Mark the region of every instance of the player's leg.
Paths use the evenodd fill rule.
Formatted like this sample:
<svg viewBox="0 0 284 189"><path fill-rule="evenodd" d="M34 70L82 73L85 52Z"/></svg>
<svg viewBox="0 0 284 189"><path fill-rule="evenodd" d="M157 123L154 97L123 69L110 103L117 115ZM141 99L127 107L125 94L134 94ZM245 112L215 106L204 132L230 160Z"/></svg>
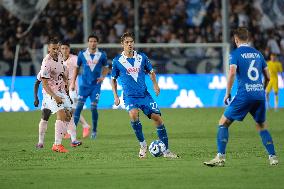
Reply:
<svg viewBox="0 0 284 189"><path fill-rule="evenodd" d="M250 112L254 119L256 123L256 128L259 133L260 136L263 144L266 149L269 156L270 164L272 165L276 165L278 164L278 160L276 156L276 155L272 138L267 128L267 124L265 123L266 115L265 102L262 101L258 101L251 110Z"/></svg>
<svg viewBox="0 0 284 189"><path fill-rule="evenodd" d="M274 110L277 111L278 109L278 100L279 102L278 95L278 82L277 81L273 83L274 98Z"/></svg>
<svg viewBox="0 0 284 189"><path fill-rule="evenodd" d="M56 112L57 116L57 118L55 124L55 141L52 148L53 151L58 152L65 153L69 151L63 147L65 146L62 145L62 140L63 136L66 131L67 130L65 120L66 122L66 114L64 109L61 109Z"/></svg>
<svg viewBox="0 0 284 189"><path fill-rule="evenodd" d="M144 158L146 157L147 149L147 143L146 143L142 129L142 125L139 119L139 110L136 108L134 107L128 111L131 122L131 125L135 133L136 137L139 142L140 146L139 155L140 158Z"/></svg>
<svg viewBox="0 0 284 189"><path fill-rule="evenodd" d="M152 97L151 97L149 93L145 98L140 101L139 102L139 106L143 113L148 116L148 118L153 120L156 127L157 134L160 140L165 144L166 148L166 150L163 155L165 157L173 158L177 158L178 156L170 151L169 149L168 138L166 128L162 119L160 109L159 109L157 104Z"/></svg>
<svg viewBox="0 0 284 189"><path fill-rule="evenodd" d="M269 95L272 88L272 81L270 81L267 86L265 90L266 98L267 108L270 108L270 102L269 104L270 99Z"/></svg>
<svg viewBox="0 0 284 189"><path fill-rule="evenodd" d="M229 127L232 123L234 121L229 119L224 115L222 115L219 121L219 122L216 140L217 144L217 154L214 159L211 160L207 162L204 162L205 165L213 167L216 166L224 166L225 164L225 160L226 154L225 156L226 151L226 147L228 142L229 136Z"/></svg>
<svg viewBox="0 0 284 189"><path fill-rule="evenodd" d="M77 140L76 130L76 126L74 122L74 117L72 115L73 113L73 109L72 111L66 110L65 111L65 112L67 116L65 122L67 126L67 132L70 136L71 140L71 144L70 144L72 147L76 147L81 145L83 143Z"/></svg>
<svg viewBox="0 0 284 189"><path fill-rule="evenodd" d="M88 87L80 86L79 91L78 100L76 108L74 114L73 113L74 118L74 122L77 128L78 124L80 118L80 115L85 103L88 96L90 96L91 92L91 89Z"/></svg>
<svg viewBox="0 0 284 189"><path fill-rule="evenodd" d="M89 136L90 132L90 126L87 122L83 116L84 115L80 115L80 120L79 120L82 125L83 129L83 138L85 138Z"/></svg>
<svg viewBox="0 0 284 189"><path fill-rule="evenodd" d="M150 118L153 120L156 127L157 134L160 140L164 143L166 147L166 151L164 152L163 156L167 158L178 158L178 155L175 154L169 150L168 140L168 136L167 133L166 128L162 119L160 113L151 113Z"/></svg>
<svg viewBox="0 0 284 189"><path fill-rule="evenodd" d="M97 133L98 119L98 114L97 105L99 100L100 94L100 86L96 86L98 87L93 88L90 95L91 103L91 107L92 123L92 131L91 138L94 139L97 137Z"/></svg>
<svg viewBox="0 0 284 189"><path fill-rule="evenodd" d="M39 140L37 146L36 144L36 148L38 148L39 149L44 147L44 139L48 124L48 121L51 114L51 110L44 108L42 111L41 119L39 123Z"/></svg>
<svg viewBox="0 0 284 189"><path fill-rule="evenodd" d="M211 160L207 162L204 162L205 165L210 166L224 166L225 164L225 159L226 149L229 138L229 127L233 122L235 120L242 121L247 114L249 110L249 106L248 102L242 100L237 97L235 97L232 101L231 103L226 109L224 113L221 117L219 121L219 122L216 140L217 144L217 154L214 159Z"/></svg>

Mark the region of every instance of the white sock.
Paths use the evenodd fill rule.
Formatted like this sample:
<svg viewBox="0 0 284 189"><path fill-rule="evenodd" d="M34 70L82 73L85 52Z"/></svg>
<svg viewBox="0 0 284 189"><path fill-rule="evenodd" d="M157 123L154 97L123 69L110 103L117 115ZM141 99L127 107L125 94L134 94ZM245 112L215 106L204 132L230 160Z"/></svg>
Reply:
<svg viewBox="0 0 284 189"><path fill-rule="evenodd" d="M73 142L77 140L76 135L76 127L74 122L74 118L72 117L70 121L71 122L66 122L68 128L67 131L69 135L70 133L71 139L72 143Z"/></svg>
<svg viewBox="0 0 284 189"><path fill-rule="evenodd" d="M64 122L60 120L56 120L55 125L55 140L54 144L58 145L62 143L62 139L63 137L65 124Z"/></svg>
<svg viewBox="0 0 284 189"><path fill-rule="evenodd" d="M147 145L146 141L144 140L143 142L139 142L141 147L146 147Z"/></svg>
<svg viewBox="0 0 284 189"><path fill-rule="evenodd" d="M39 123L39 139L38 143L42 144L44 143L44 139L45 135L47 129L48 121L46 121L42 119L41 119Z"/></svg>

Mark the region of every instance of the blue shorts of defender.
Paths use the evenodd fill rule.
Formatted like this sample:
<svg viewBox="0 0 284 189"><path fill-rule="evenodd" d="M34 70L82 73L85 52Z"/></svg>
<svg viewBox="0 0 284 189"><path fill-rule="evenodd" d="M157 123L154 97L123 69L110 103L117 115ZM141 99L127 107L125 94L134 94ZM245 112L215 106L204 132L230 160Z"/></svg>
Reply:
<svg viewBox="0 0 284 189"><path fill-rule="evenodd" d="M94 85L92 86L88 86L90 87L84 86L80 86L79 89L79 100L83 102L85 102L88 97L90 96L91 103L92 102L98 103L100 95L101 87L101 85Z"/></svg>
<svg viewBox="0 0 284 189"><path fill-rule="evenodd" d="M252 100L240 99L240 97L236 96L235 97L230 104L226 109L224 113L224 116L230 120L232 121L237 120L237 121L241 121L244 119L248 112L249 112L257 123L264 123L266 119L266 107L265 100Z"/></svg>
<svg viewBox="0 0 284 189"><path fill-rule="evenodd" d="M146 96L144 97L139 98L129 97L124 97L124 102L126 109L128 112L132 110L133 109L141 109L146 116L150 119L151 119L151 115L152 113L161 115L160 109L159 109L157 104L153 99L150 94L146 94Z"/></svg>

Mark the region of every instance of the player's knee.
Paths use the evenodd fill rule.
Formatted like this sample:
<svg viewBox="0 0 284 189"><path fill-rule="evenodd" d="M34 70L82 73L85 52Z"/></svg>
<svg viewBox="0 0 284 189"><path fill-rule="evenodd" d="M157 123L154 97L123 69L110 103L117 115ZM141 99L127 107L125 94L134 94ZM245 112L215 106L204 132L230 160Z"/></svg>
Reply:
<svg viewBox="0 0 284 189"><path fill-rule="evenodd" d="M273 93L275 94L276 97L278 94L278 92Z"/></svg>
<svg viewBox="0 0 284 189"><path fill-rule="evenodd" d="M44 121L48 121L51 114L51 110L47 109L43 109L42 112L42 116L41 117Z"/></svg>
<svg viewBox="0 0 284 189"><path fill-rule="evenodd" d="M222 125L228 127L231 125L232 121L228 119L228 118L223 115L222 116L219 121L219 125Z"/></svg>
<svg viewBox="0 0 284 189"><path fill-rule="evenodd" d="M129 111L129 114L131 121L138 121L139 119L139 113L137 109L131 109L133 110Z"/></svg>
<svg viewBox="0 0 284 189"><path fill-rule="evenodd" d="M66 117L67 117L64 109L62 109L58 111L57 114L57 120L66 121Z"/></svg>
<svg viewBox="0 0 284 189"><path fill-rule="evenodd" d="M257 131L261 131L267 129L267 126L265 122L261 123L256 123L256 127Z"/></svg>
<svg viewBox="0 0 284 189"><path fill-rule="evenodd" d="M163 121L160 115L158 114L153 114L155 113L151 114L151 119L154 121L157 126L158 126L163 124Z"/></svg>

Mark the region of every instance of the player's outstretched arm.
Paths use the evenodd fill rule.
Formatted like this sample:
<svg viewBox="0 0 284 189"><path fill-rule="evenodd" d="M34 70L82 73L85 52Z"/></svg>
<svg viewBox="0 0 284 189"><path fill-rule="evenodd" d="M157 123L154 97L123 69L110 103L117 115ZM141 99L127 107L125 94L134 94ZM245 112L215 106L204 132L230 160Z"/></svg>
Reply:
<svg viewBox="0 0 284 189"><path fill-rule="evenodd" d="M230 67L229 72L227 85L226 92L224 99L224 102L227 106L228 102L229 100L230 102L231 95L231 91L234 81L236 73L236 71L237 67L234 65L230 65Z"/></svg>
<svg viewBox="0 0 284 189"><path fill-rule="evenodd" d="M157 97L160 93L160 89L157 82L156 77L156 75L154 71L152 70L150 73L150 78L152 81L154 89L156 95Z"/></svg>
<svg viewBox="0 0 284 189"><path fill-rule="evenodd" d="M117 93L117 80L114 78L112 78L111 81L112 89L114 97L114 102L117 107L120 103L120 100Z"/></svg>
<svg viewBox="0 0 284 189"><path fill-rule="evenodd" d="M35 82L34 87L34 106L37 107L38 107L39 104L38 93L39 84L42 82L37 79Z"/></svg>
<svg viewBox="0 0 284 189"><path fill-rule="evenodd" d="M270 80L270 76L269 72L268 67L267 67L263 69L264 81L264 88L265 90Z"/></svg>
<svg viewBox="0 0 284 189"><path fill-rule="evenodd" d="M76 67L74 70L70 85L71 90L74 91L75 89L75 84L79 71L79 67Z"/></svg>

